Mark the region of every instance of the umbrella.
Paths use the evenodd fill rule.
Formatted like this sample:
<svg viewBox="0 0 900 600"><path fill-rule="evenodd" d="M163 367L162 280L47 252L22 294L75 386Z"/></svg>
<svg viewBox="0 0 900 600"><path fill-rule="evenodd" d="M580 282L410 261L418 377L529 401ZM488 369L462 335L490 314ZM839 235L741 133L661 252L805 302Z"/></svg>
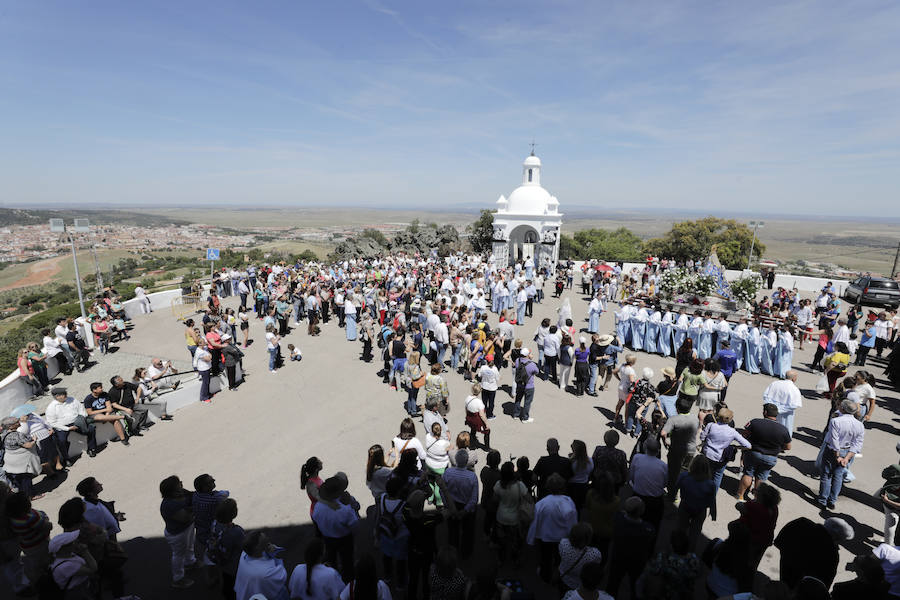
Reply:
<svg viewBox="0 0 900 600"><path fill-rule="evenodd" d="M613 272L614 270L615 269L607 264L601 264L595 267L595 269L599 271L608 272Z"/></svg>
<svg viewBox="0 0 900 600"><path fill-rule="evenodd" d="M20 418L25 415L32 413L37 412L36 406L29 404L24 404L17 407L11 411L10 415L11 417Z"/></svg>

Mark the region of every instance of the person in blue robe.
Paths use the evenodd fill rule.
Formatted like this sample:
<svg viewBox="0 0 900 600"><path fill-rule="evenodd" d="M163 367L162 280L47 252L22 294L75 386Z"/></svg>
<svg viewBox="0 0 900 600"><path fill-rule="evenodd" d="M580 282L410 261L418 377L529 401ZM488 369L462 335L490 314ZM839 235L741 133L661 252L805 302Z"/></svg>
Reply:
<svg viewBox="0 0 900 600"><path fill-rule="evenodd" d="M692 341L693 347L698 354L698 358L705 358L700 356L700 343L702 332L702 318L698 313L691 321L688 331L688 335Z"/></svg>
<svg viewBox="0 0 900 600"><path fill-rule="evenodd" d="M761 340L761 336L757 327L753 326L750 330L745 346L745 367L748 372L752 374L757 374L760 372L759 363Z"/></svg>
<svg viewBox="0 0 900 600"><path fill-rule="evenodd" d="M765 329L761 336L759 347L759 364L760 372L767 375L774 375L773 362L773 356L775 349L775 345L771 338L771 333Z"/></svg>
<svg viewBox="0 0 900 600"><path fill-rule="evenodd" d="M775 376L784 379L787 373L791 368L794 346L794 339L792 334L787 330L778 331L778 336L773 367Z"/></svg>
<svg viewBox="0 0 900 600"><path fill-rule="evenodd" d="M620 345L625 347L630 337L631 327L630 329L629 313L624 308L614 312L616 335Z"/></svg>
<svg viewBox="0 0 900 600"><path fill-rule="evenodd" d="M657 344L657 340L659 336L660 326L658 319L655 321L653 317L655 316L659 319L659 313L655 312L651 317L646 324L646 329L644 341L644 350L649 353L658 353Z"/></svg>
<svg viewBox="0 0 900 600"><path fill-rule="evenodd" d="M700 331L699 340L699 346L696 347L698 358L704 360L712 356L712 332L704 326Z"/></svg>
<svg viewBox="0 0 900 600"><path fill-rule="evenodd" d="M663 317L659 325L660 331L658 341L658 350L661 355L667 357L672 355L672 346L673 324L671 320L671 313L667 312Z"/></svg>
<svg viewBox="0 0 900 600"><path fill-rule="evenodd" d="M630 318L631 330L631 347L635 350L644 350L644 342L646 326L646 322L641 320L636 313Z"/></svg>

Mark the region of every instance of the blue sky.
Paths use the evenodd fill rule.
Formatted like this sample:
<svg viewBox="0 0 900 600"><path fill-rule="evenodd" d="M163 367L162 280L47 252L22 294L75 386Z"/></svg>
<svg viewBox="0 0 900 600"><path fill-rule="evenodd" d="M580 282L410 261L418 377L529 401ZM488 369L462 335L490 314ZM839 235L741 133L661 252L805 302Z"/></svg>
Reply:
<svg viewBox="0 0 900 600"><path fill-rule="evenodd" d="M329 2L12 2L0 9L0 203L97 202L171 205L202 204L421 206L430 209L492 202L515 187L532 137L544 163L543 184L566 206L596 206L602 210L671 209L900 216L900 2L530 2L407 2L334 0Z"/></svg>

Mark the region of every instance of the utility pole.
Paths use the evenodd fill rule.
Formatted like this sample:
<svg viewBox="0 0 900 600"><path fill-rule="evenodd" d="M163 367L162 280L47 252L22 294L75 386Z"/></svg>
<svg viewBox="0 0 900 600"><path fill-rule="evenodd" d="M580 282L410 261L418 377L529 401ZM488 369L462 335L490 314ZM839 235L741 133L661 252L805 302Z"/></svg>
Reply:
<svg viewBox="0 0 900 600"><path fill-rule="evenodd" d="M749 272L752 259L753 252L757 231L757 229L764 226L764 221L750 221L749 225L753 227L753 235L751 243L750 251L748 257L747 269Z"/></svg>
<svg viewBox="0 0 900 600"><path fill-rule="evenodd" d="M891 277L892 279L896 276L897 272L898 259L900 259L900 242L898 242L897 250L895 254L893 265L891 271Z"/></svg>
<svg viewBox="0 0 900 600"><path fill-rule="evenodd" d="M74 266L76 283L82 319L86 320L86 314L79 270L77 260L77 255L75 241L73 237L66 227L63 219L55 219L50 219L50 228L52 232L63 233L67 236L71 246ZM88 219L75 219L74 228L75 232L90 232Z"/></svg>

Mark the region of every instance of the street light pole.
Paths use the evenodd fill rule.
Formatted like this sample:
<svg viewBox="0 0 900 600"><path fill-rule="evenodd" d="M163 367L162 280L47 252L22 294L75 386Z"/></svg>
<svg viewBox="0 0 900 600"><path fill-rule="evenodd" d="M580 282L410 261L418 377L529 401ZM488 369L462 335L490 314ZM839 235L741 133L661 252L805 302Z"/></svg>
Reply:
<svg viewBox="0 0 900 600"><path fill-rule="evenodd" d="M66 233L70 241L73 258L75 274L81 314L82 318L86 320L86 315L81 280L78 266L76 250L74 239L70 233L67 230Z"/></svg>
<svg viewBox="0 0 900 600"><path fill-rule="evenodd" d="M747 269L749 272L750 268L757 231L757 229L764 226L764 222L760 221L752 221L749 223L753 228L753 235L751 243L750 251L748 257Z"/></svg>
<svg viewBox="0 0 900 600"><path fill-rule="evenodd" d="M82 319L86 320L87 316L84 303L83 293L77 259L77 253L74 238L68 230L63 219L54 218L50 220L50 228L51 232L62 233L66 235L70 243L73 259L76 283ZM87 219L75 219L74 229L77 232L89 231L89 223Z"/></svg>

